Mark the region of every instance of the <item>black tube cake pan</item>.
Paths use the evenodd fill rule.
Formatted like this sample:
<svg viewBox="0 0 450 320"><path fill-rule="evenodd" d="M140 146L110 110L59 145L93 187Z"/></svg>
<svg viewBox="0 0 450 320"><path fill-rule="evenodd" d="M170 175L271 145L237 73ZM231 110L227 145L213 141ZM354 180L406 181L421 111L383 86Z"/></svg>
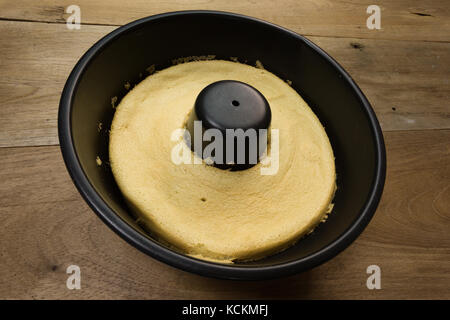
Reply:
<svg viewBox="0 0 450 320"><path fill-rule="evenodd" d="M312 268L332 258L352 243L369 223L378 205L384 185L386 169L385 148L382 133L375 114L367 99L352 79L337 62L316 45L304 37L279 26L257 19L237 14L213 11L179 11L151 16L132 22L113 31L94 44L79 60L67 80L60 101L58 124L60 144L66 166L78 190L92 209L108 226L129 243L150 256L175 267L201 275L225 279L258 280L286 276ZM173 61L182 57L203 56L214 55L216 59L228 60L232 57L251 65L261 61L265 69L292 83L292 87L303 97L321 121L330 139L336 159L337 189L334 200L334 208L326 223L319 225L312 234L302 239L294 246L278 254L253 262L226 264L204 261L174 251L150 236L138 225L126 205L109 168L96 165L95 158L108 159L108 131L97 131L99 123L109 129L114 113L111 102L119 101L127 93L123 83L136 84L145 77L147 68L152 65L158 70L172 65Z"/></svg>

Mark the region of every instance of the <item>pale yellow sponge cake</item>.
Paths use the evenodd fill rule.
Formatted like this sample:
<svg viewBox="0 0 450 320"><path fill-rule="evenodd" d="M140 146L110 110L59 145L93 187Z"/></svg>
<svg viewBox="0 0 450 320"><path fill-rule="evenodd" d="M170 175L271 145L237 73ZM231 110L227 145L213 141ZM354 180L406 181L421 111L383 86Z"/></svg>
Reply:
<svg viewBox="0 0 450 320"><path fill-rule="evenodd" d="M153 235L185 253L203 259L225 262L256 259L281 251L309 232L329 213L335 190L335 168L333 151L326 133L319 120L298 93L284 81L266 70L230 61L212 60L182 63L160 71L148 77L128 93L118 105L111 128L109 149L111 168L118 185L130 207ZM249 84L261 92L269 102L272 114L271 129L279 129L279 169L273 174L261 175L261 167L266 164L259 163L248 170L235 171L223 170L205 164L177 164L172 161L173 147L181 142L172 140L175 129L182 129L200 91L208 85L219 80L237 80ZM184 144L185 151L193 153Z"/></svg>

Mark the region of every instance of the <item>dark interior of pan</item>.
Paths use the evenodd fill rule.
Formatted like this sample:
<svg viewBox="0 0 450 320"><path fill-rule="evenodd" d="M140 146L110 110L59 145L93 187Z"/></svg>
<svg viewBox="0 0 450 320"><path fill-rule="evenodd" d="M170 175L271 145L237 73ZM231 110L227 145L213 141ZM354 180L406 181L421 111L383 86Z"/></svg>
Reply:
<svg viewBox="0 0 450 320"><path fill-rule="evenodd" d="M287 30L262 21L237 15L215 12L190 12L159 15L139 20L116 30L101 40L85 54L73 71L65 87L61 101L59 127L62 151L70 173L82 195L105 222L128 241L142 250L168 263L187 270L208 275L229 278L256 278L282 275L310 268L332 257L349 244L364 228L372 216L380 197L384 181L384 145L378 123L368 102L347 74L329 57L321 50L304 38ZM154 64L156 70L170 66L179 57L214 55L216 59L230 60L234 56L241 62L254 65L258 59L265 68L283 79L292 81L292 86L307 102L323 124L330 139L336 157L337 187L334 209L327 222L321 225L311 234L286 251L255 262L237 263L231 266L224 266L224 274L217 268L205 271L212 263L197 263L193 258L184 257L165 249L154 249L161 246L136 224L124 202L108 165L108 132L115 109L111 106L117 96L116 106L127 92L124 86L127 81L133 86L148 75L147 69ZM240 271L261 269L268 271L259 275L243 275L226 270L233 269ZM289 267L278 275L275 267L270 275L270 268L282 265ZM103 162L102 167L96 164L97 155ZM99 122L103 126L99 132Z"/></svg>

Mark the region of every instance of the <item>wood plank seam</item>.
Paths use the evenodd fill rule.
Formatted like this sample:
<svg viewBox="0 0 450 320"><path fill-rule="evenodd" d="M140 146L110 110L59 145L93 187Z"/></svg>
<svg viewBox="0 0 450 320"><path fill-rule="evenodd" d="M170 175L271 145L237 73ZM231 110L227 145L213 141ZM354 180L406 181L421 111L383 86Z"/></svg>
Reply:
<svg viewBox="0 0 450 320"><path fill-rule="evenodd" d="M305 33L297 33L305 37L318 37L329 38L352 39L370 40L393 41L398 41L419 42L442 43L450 43L450 40L438 40L416 39L401 39L379 38L362 37L354 36L350 37L348 36L332 35L334 36L326 35L315 34ZM67 23L64 21L39 20L27 19L10 18L0 17L0 21L25 22L37 23L52 24L65 24ZM83 26L97 26L116 27L120 27L126 24L113 24L91 23L85 23L81 22L80 25Z"/></svg>

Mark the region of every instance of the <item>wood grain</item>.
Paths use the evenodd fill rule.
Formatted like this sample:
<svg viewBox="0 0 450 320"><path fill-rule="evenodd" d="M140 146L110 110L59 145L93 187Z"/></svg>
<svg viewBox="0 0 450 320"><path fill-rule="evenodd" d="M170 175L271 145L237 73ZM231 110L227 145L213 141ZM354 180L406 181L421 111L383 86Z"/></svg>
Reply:
<svg viewBox="0 0 450 320"><path fill-rule="evenodd" d="M393 299L450 299L450 86L450 8L447 0L381 0L375 2L371 0L160 0L110 1L66 0L0 0L0 217L0 298L61 299L220 299L260 298ZM370 100L382 125L387 145L388 175L382 200L373 220L356 242L335 258L315 269L287 278L262 282L240 282L209 279L172 268L145 255L123 241L99 220L80 197L66 171L57 144L57 111L60 94L66 79L78 59L96 41L119 26L142 17L163 12L189 9L204 9L230 11L257 17L283 26L306 36L323 48L349 72ZM65 269L72 264L80 265L82 272L82 290L67 290ZM382 290L366 289L366 267L372 264L380 265L382 274ZM81 30L67 30L65 8L73 3L81 6ZM367 30L366 7L377 3L382 9L381 30Z"/></svg>
<svg viewBox="0 0 450 320"><path fill-rule="evenodd" d="M107 27L91 26L74 31L70 31L63 25L0 21L0 71L1 75L0 82L0 146L53 145L58 144L57 131L57 114L60 95L67 77L77 61L88 48L104 35L114 29L114 27Z"/></svg>
<svg viewBox="0 0 450 320"><path fill-rule="evenodd" d="M76 62L93 43L116 27L106 26L84 26L79 30L68 30L63 24L48 24L25 22L0 21L0 73L0 141L0 147L17 146L54 145L58 143L57 135L57 112L60 95L67 77ZM417 129L441 129L450 128L450 111L448 103L450 96L449 76L450 72L450 43L436 43L417 41L400 41L346 38L309 37L338 61L352 76L370 100L385 131Z"/></svg>
<svg viewBox="0 0 450 320"><path fill-rule="evenodd" d="M144 0L131 1L111 0L90 1L86 0L42 0L38 1L28 0L16 0L12 2L5 0L0 0L0 19L19 19L50 22L63 23L68 16L65 12L65 8L70 5L75 4L81 8L81 15L82 23L91 24L121 25L142 17L164 12L182 10L203 9L229 11L248 15L271 21L305 35L365 38L437 41L450 41L450 12L447 0L398 0L394 1L386 0L381 1L365 0L247 0L155 0L150 1ZM381 9L381 30L369 30L366 26L366 21L369 16L366 12L367 6L377 4Z"/></svg>
<svg viewBox="0 0 450 320"><path fill-rule="evenodd" d="M21 298L106 299L113 298L136 299L293 298L327 298L346 299L350 298L399 299L407 298L450 299L450 236L450 130L427 130L423 131L401 131L385 133L388 158L388 173L386 186L381 203L373 220L353 245L329 262L308 272L287 278L263 282L241 282L216 280L190 274L167 266L146 256L123 241L103 224L81 199L67 174L57 146L14 148L0 148L0 230L0 298ZM370 291L366 287L366 267L372 264L380 265L382 274L382 289ZM66 267L74 263L81 267L82 290L66 290Z"/></svg>

